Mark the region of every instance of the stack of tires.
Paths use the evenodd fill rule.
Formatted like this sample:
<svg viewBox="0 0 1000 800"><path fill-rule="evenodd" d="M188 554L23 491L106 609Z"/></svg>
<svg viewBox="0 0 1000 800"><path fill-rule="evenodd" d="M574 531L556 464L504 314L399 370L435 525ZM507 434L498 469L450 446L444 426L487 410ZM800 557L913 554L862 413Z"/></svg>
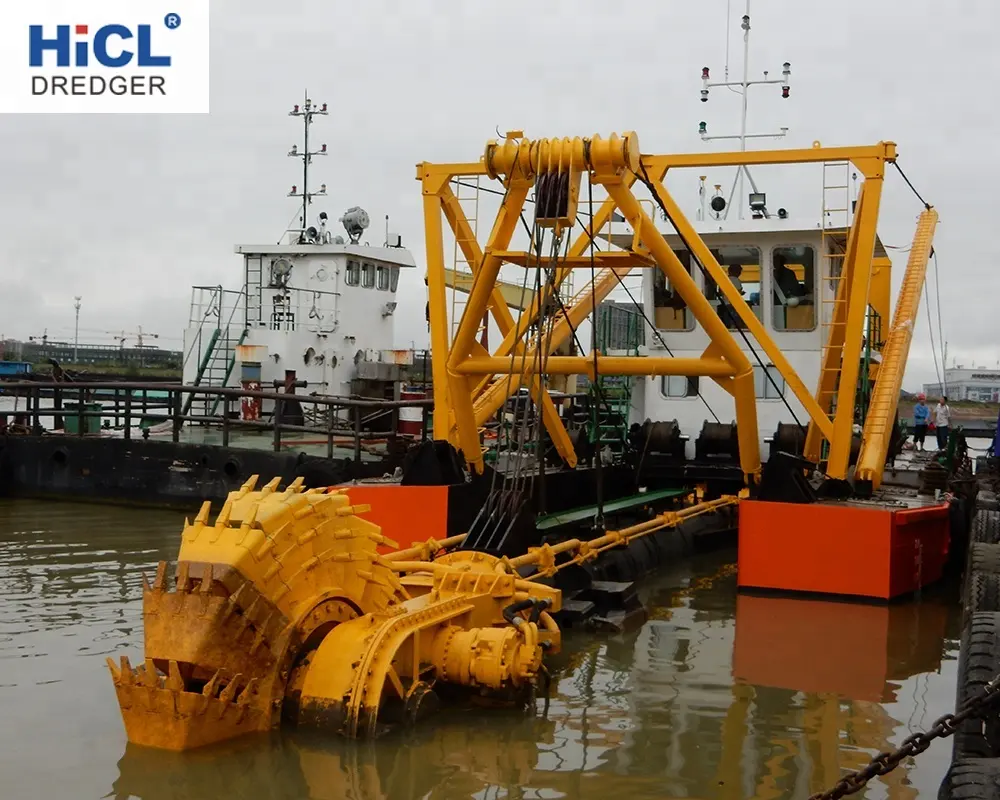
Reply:
<svg viewBox="0 0 1000 800"><path fill-rule="evenodd" d="M963 630L959 654L956 699L956 709L961 708L968 699L977 695L1000 671L1000 512L995 494L980 491L970 532L963 593ZM954 734L952 764L939 792L939 800L1000 800L1000 709L996 715L986 720L972 719L963 723Z"/></svg>

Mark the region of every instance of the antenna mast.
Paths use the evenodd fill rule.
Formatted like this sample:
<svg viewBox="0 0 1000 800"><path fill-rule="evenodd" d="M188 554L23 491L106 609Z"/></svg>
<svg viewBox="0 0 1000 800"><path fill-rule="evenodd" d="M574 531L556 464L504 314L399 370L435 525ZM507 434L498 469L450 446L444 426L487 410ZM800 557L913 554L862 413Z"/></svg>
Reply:
<svg viewBox="0 0 1000 800"><path fill-rule="evenodd" d="M744 67L742 81L729 81L728 68L728 27L727 31L727 59L724 82L710 82L710 69L706 66L702 71L701 103L707 102L710 88L723 87L742 95L741 124L739 134L709 136L707 132L707 123L703 120L699 125L699 132L703 141L739 139L741 152L746 152L746 139L761 138L782 138L787 134L788 128L783 126L777 133L747 133L748 89L752 86L772 84L780 84L783 98L789 98L791 66L787 61L783 63L782 77L778 79L769 79L767 70L761 80L749 80L750 0L746 0L746 9L740 26L744 32ZM739 166L737 171L729 200L724 211L723 218L727 218L734 196L739 196L739 218L743 219L744 214L743 191L743 179L745 174L753 192L759 192L747 166ZM761 208L765 217L769 216L765 206ZM727 13L727 26L729 21Z"/></svg>
<svg viewBox="0 0 1000 800"><path fill-rule="evenodd" d="M298 145L293 145L287 156L302 159L303 167L302 190L298 192L298 187L293 185L288 197L300 197L302 201L301 223L298 229L300 243L308 226L308 210L314 196L326 196L326 184L321 184L319 192L309 192L309 169L313 155L326 156L328 153L326 144L322 144L319 150L309 151L309 135L313 117L319 115L328 115L326 102L320 108L313 104L306 91L304 95L304 101L301 106L296 104L288 115L302 118L304 129L304 144L302 152L298 149Z"/></svg>

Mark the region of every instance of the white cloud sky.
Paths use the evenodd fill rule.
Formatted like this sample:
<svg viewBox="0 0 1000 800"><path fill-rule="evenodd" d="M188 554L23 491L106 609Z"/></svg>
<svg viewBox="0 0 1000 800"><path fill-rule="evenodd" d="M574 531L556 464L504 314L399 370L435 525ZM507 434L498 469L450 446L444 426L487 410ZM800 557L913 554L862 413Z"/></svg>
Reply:
<svg viewBox="0 0 1000 800"><path fill-rule="evenodd" d="M385 213L423 264L423 228L415 162L476 160L496 129L523 128L529 136L583 135L635 129L646 152L704 150L696 132L699 119L718 130L738 121L733 100L717 89L708 105L698 103L700 68L709 64L720 78L725 55L726 0L630 0L615 4L583 0L489 4L465 0L367 0L359 2L212 0L212 113L207 116L9 116L2 119L4 148L0 149L3 290L0 294L0 335L72 337L74 295L82 294L81 339L109 341L103 331L143 328L160 334L162 346L179 347L193 284L240 286L242 265L233 244L276 240L296 210L286 191L298 180L294 161L284 156L301 131L285 113L307 86L314 101L330 103L331 114L314 129L332 155L316 164L315 180L328 183L330 198L322 205L334 219L352 204L366 207L380 236ZM1000 174L993 139L1000 117L992 98L998 57L993 43L1000 6L990 0L754 0L751 71L778 70L785 59L793 65L792 99L781 101L777 89L758 89L751 107L750 128L789 126L788 146L867 144L886 138L898 142L901 166L941 215L936 244L940 267L942 317L951 360L993 366L1000 357L997 347L990 201ZM920 206L894 171L887 180L880 233L888 244L908 245ZM408 278L397 314L398 343L426 343L422 268ZM925 312L922 308L905 385L911 389L934 375ZM742 43L736 27L744 3L733 0L732 74L739 74ZM769 184L769 196L804 197L819 186L802 180L784 190ZM894 289L906 262L899 256Z"/></svg>

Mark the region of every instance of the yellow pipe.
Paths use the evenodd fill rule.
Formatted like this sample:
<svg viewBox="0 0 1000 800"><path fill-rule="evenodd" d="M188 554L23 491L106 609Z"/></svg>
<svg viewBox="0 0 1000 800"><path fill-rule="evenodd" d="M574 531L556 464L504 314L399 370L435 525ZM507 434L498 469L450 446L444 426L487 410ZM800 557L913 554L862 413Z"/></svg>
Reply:
<svg viewBox="0 0 1000 800"><path fill-rule="evenodd" d="M723 359L703 358L665 358L614 356L597 356L598 373L608 375L677 375L720 377L729 377L733 375L733 367ZM517 376L521 370L520 357L509 358L481 356L469 358L460 363L455 372L462 375L511 374ZM549 356L543 359L544 371L548 374L583 374L593 376L595 358L587 356Z"/></svg>
<svg viewBox="0 0 1000 800"><path fill-rule="evenodd" d="M731 496L725 496L709 501L704 501L676 511L665 512L649 520L586 541L578 539L567 540L545 548L548 555L557 555L585 547L589 551L599 550L626 543L630 540L677 524L682 521L726 506L738 503L738 498ZM513 570L539 563L543 556L540 548L519 557L512 558L506 562L509 569Z"/></svg>
<svg viewBox="0 0 1000 800"><path fill-rule="evenodd" d="M856 470L856 479L870 482L874 489L880 485L888 452L904 372L918 312L938 216L935 210L927 209L920 215L887 341L882 353L882 361L864 426L862 445Z"/></svg>
<svg viewBox="0 0 1000 800"><path fill-rule="evenodd" d="M461 534L440 540L431 539L407 549L392 552L381 557L387 561L406 561L415 558L429 558L428 553L432 554L440 550L458 546L465 540L467 534Z"/></svg>

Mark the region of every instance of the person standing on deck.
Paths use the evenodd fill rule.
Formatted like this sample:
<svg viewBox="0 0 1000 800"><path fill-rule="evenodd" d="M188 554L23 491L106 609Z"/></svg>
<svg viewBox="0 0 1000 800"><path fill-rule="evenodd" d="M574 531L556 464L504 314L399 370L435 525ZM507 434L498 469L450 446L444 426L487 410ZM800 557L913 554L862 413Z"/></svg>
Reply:
<svg viewBox="0 0 1000 800"><path fill-rule="evenodd" d="M918 395L917 402L913 409L914 428L913 441L915 450L924 450L924 445L930 414L930 410L926 403L926 396L922 393Z"/></svg>
<svg viewBox="0 0 1000 800"><path fill-rule="evenodd" d="M942 396L935 409L934 415L934 419L938 448L940 450L944 450L948 442L951 410L947 402L947 396Z"/></svg>

